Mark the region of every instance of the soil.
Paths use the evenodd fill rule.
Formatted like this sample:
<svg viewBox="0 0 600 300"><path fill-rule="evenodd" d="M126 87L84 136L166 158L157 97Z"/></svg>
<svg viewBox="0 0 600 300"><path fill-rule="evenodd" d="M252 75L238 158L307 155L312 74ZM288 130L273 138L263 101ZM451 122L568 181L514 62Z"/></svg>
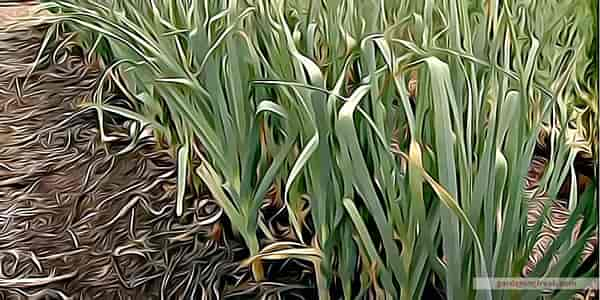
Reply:
<svg viewBox="0 0 600 300"><path fill-rule="evenodd" d="M205 297L212 299L221 297L228 281L243 279L244 271L239 271L235 254L243 248L235 243L213 237L214 227L219 225L221 209L205 195L186 195L186 210L181 218L175 217L176 165L170 151L157 146L152 137L133 138L130 130L133 123L105 115L106 134L112 138L111 143L103 143L100 139L97 111L81 106L91 100L101 73L98 63L86 61L83 51L72 43L53 42L43 51L39 63L35 63L41 48L45 26L22 25L0 32L0 299L164 299ZM0 23L4 28L9 23L31 14L33 6L9 7L0 7ZM113 105L128 105L118 94L108 94Z"/></svg>

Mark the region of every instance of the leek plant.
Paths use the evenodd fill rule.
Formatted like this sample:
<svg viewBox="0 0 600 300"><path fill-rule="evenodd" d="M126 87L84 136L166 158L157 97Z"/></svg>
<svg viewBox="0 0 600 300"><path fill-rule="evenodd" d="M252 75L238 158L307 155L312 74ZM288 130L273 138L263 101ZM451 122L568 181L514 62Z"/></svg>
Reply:
<svg viewBox="0 0 600 300"><path fill-rule="evenodd" d="M428 286L441 286L447 299L532 299L538 291L475 290L474 277L517 277L543 227L543 217L530 229L527 225L527 204L535 194L525 192L524 183L541 129L551 131L551 158L539 186L549 197L546 214L568 174L573 172L577 153L590 153L596 127L587 118L594 118L598 106L584 106L588 116L575 103L597 97L592 76L584 70L595 61L588 48L595 34L582 29L578 16L589 13L586 1L502 1L284 0L62 0L48 3L55 21L81 33L81 42L107 64L106 78L112 78L134 102L136 110L127 110L104 101L101 91L88 104L96 109L101 120L105 114L118 114L154 128L155 135L175 149L178 162L178 213L186 209L183 195L188 188L207 189L224 210L234 232L238 233L250 252L246 263L252 266L254 280L277 280L264 273L262 261L302 260L311 263L320 299L338 298L419 299ZM597 227L597 193L594 185L581 194L571 185L568 226L559 234L545 255L559 258L554 264L545 258L534 267L536 276L597 276L597 264L582 271L579 256L584 243ZM276 235L263 208L267 202L286 218L286 239ZM409 96L408 83L411 74L417 74L416 97ZM583 220L577 240L571 238L577 220ZM573 122L587 141L574 138ZM581 89L583 73L592 78ZM566 290L559 297L572 296Z"/></svg>

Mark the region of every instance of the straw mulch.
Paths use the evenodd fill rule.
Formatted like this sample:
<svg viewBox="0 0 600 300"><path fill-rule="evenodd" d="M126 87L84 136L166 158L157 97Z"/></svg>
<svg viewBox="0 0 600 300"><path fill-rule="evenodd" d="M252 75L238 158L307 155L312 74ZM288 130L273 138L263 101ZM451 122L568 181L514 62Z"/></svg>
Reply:
<svg viewBox="0 0 600 300"><path fill-rule="evenodd" d="M66 40L52 41L33 70L43 39L44 26L25 28L0 32L0 299L158 299L193 298L212 299L234 293L226 287L248 277L247 270L239 267L239 256L244 257L243 248L221 231L222 210L206 195L191 193L185 198L186 208L182 217L175 217L176 166L172 153L158 146L150 133L135 138L136 124L105 115L105 125L109 143L103 143L100 138L98 116L95 110L82 108L81 103L90 99L101 73L98 63L87 62L82 50ZM111 104L126 106L127 102L115 94L110 96ZM253 291L251 285L245 291Z"/></svg>

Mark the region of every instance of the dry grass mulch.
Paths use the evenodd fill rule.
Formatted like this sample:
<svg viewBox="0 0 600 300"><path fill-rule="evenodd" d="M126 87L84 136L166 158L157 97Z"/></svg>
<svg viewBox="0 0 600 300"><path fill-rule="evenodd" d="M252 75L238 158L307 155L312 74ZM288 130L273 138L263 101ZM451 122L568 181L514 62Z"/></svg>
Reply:
<svg viewBox="0 0 600 300"><path fill-rule="evenodd" d="M189 194L186 198L186 210L181 218L175 217L176 165L170 152L157 146L150 134L135 141L129 132L133 123L105 116L107 132L114 140L107 144L100 141L96 111L81 108L80 104L92 95L101 73L98 64L87 62L81 49L69 43L59 46L57 42L47 47L38 66L31 72L41 46L44 26L36 28L22 28L0 33L0 299L190 299L195 298L214 299L233 294L226 283L240 281L249 275L236 261L243 248L223 234L215 235L223 211L206 195ZM115 105L128 105L113 94L112 101ZM5 20L6 8L0 8L0 20Z"/></svg>

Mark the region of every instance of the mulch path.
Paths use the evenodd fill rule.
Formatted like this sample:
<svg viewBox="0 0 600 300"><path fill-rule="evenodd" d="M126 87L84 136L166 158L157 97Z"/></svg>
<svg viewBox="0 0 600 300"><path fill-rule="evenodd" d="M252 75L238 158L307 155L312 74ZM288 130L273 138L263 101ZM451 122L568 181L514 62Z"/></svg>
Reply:
<svg viewBox="0 0 600 300"><path fill-rule="evenodd" d="M221 297L226 280L241 280L245 273L236 272L235 254L243 248L236 244L228 244L212 238L215 224L205 221L223 212L211 199L191 194L186 197L186 210L181 218L175 217L176 165L171 152L159 148L150 135L134 141L130 133L132 122L105 116L107 134L114 139L109 143L101 143L96 111L81 108L81 103L91 98L101 74L98 64L87 62L82 50L73 44L51 43L43 53L40 63L31 72L42 42L44 27L23 27L0 33L0 299L157 299L192 298L215 299ZM4 25L26 9L0 7L0 25ZM116 105L127 105L115 93L111 101Z"/></svg>

